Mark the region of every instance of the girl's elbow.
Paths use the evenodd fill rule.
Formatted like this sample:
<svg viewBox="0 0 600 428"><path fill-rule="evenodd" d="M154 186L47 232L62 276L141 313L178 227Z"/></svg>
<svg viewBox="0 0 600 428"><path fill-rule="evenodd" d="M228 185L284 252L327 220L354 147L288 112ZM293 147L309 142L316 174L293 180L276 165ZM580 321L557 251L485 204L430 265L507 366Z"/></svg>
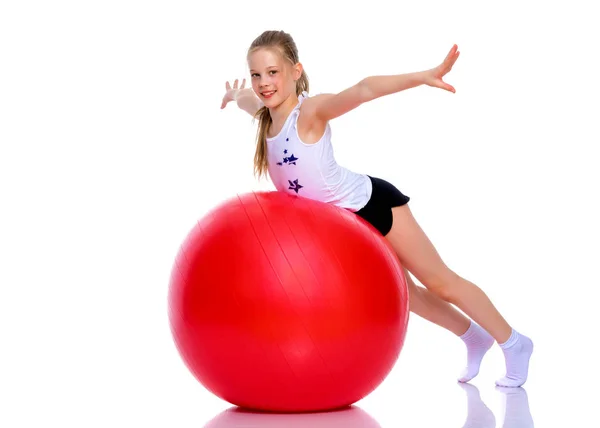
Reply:
<svg viewBox="0 0 600 428"><path fill-rule="evenodd" d="M367 102L372 101L380 96L375 92L373 87L371 77L366 77L356 85L358 89L358 95L361 104Z"/></svg>
<svg viewBox="0 0 600 428"><path fill-rule="evenodd" d="M358 82L356 86L357 92L357 97L360 104L365 103L377 98L376 94L375 94L371 85L369 77L367 77Z"/></svg>

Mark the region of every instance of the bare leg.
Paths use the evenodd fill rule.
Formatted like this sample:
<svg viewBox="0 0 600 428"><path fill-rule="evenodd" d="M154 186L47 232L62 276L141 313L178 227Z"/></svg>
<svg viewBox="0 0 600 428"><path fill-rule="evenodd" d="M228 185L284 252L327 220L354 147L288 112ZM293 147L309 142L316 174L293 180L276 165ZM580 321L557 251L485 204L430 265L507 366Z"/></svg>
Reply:
<svg viewBox="0 0 600 428"><path fill-rule="evenodd" d="M423 318L431 322L448 330L458 336L463 335L469 328L471 321L453 306L425 288L417 286L414 282L408 271L404 269L406 279L409 291L409 306L411 311Z"/></svg>
<svg viewBox="0 0 600 428"><path fill-rule="evenodd" d="M459 276L447 267L430 241L413 217L408 205L393 208L394 223L391 230L386 236L397 254L403 266L409 270L424 286L441 299L455 305L492 335L499 344L507 341L511 334L512 329L483 291L473 283Z"/></svg>
<svg viewBox="0 0 600 428"><path fill-rule="evenodd" d="M409 291L409 305L411 311L425 319L454 333L462 339L467 348L467 364L462 370L458 378L459 382L468 382L478 375L481 363L485 355L494 342L493 338L478 325L472 325L471 321L453 306L425 288L416 285L406 268L404 268L405 275Z"/></svg>
<svg viewBox="0 0 600 428"><path fill-rule="evenodd" d="M437 251L414 218L408 205L392 208L393 218L392 229L386 236L403 266L409 271L430 291L441 299L458 307L493 337L503 350L506 363L506 376L496 381L496 385L503 386L517 387L524 384L528 376L529 360L533 350L533 342L527 337L514 330L502 316L487 296L479 287L450 270L442 260Z"/></svg>

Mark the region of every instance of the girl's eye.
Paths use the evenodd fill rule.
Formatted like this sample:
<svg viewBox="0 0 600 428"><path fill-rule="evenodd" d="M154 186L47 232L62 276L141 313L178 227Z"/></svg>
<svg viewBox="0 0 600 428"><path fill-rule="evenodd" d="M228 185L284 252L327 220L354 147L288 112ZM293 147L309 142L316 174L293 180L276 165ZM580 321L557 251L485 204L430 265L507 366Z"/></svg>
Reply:
<svg viewBox="0 0 600 428"><path fill-rule="evenodd" d="M255 73L251 75L252 78L257 77L259 77L259 74L257 73ZM276 74L277 72L277 70L273 70L269 71L269 73Z"/></svg>

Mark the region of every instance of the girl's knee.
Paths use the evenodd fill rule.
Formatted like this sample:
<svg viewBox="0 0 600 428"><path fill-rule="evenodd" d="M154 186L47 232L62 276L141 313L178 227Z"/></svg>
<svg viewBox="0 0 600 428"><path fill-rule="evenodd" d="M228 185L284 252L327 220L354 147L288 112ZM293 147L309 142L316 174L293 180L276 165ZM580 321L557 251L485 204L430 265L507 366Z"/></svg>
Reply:
<svg viewBox="0 0 600 428"><path fill-rule="evenodd" d="M423 282L426 288L437 296L446 301L453 303L456 299L457 291L460 286L461 277L449 269L448 270L429 279Z"/></svg>

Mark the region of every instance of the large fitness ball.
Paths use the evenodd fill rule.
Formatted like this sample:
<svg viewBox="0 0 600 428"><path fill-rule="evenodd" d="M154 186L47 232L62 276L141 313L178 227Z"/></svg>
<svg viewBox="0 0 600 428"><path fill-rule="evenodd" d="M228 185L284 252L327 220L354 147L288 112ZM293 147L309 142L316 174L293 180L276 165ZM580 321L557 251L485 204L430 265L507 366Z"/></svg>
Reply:
<svg viewBox="0 0 600 428"><path fill-rule="evenodd" d="M186 366L201 384L215 395L232 404L251 409L275 412L325 411L353 404L373 391L387 376L397 360L404 342L408 319L408 290L401 266L387 240L361 218L347 210L326 203L273 191L238 195L220 204L201 219L190 232L180 249L173 267L169 291L169 321L175 344Z"/></svg>

